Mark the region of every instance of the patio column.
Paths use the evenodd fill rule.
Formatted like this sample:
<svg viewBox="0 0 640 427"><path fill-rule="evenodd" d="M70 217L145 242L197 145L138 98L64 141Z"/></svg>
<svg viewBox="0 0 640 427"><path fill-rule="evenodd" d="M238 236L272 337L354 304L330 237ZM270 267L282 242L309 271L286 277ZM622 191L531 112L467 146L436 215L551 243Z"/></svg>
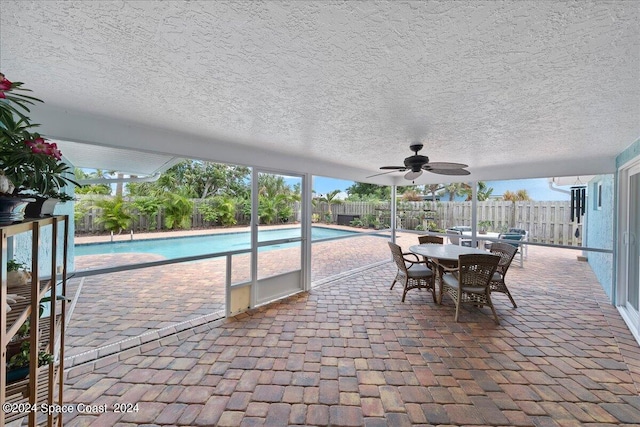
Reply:
<svg viewBox="0 0 640 427"><path fill-rule="evenodd" d="M390 218L391 230L391 240L394 244L396 241L396 229L397 225L396 220L397 215L396 212L397 208L397 204L396 197L397 189L396 185L392 185L391 188Z"/></svg>
<svg viewBox="0 0 640 427"><path fill-rule="evenodd" d="M472 210L471 215L472 213L471 219L472 237L471 244L473 248L477 247L477 237L476 233L477 217L477 186L479 182L475 181L471 183L472 193Z"/></svg>

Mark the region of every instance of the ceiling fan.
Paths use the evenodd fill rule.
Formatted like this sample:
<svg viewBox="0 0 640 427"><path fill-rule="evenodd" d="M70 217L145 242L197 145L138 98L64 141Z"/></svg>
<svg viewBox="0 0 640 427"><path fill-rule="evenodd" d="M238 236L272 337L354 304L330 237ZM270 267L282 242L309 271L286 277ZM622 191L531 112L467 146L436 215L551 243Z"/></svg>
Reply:
<svg viewBox="0 0 640 427"><path fill-rule="evenodd" d="M469 171L465 169L468 165L459 163L439 162L429 162L429 157L417 154L423 147L422 143L417 142L412 144L410 148L415 154L404 159L404 166L384 166L379 169L384 170L390 170L389 172L385 172L369 176L367 178L381 175L391 173L396 171L401 172L408 171L404 177L408 180L413 180L420 176L423 171L444 175L470 175Z"/></svg>

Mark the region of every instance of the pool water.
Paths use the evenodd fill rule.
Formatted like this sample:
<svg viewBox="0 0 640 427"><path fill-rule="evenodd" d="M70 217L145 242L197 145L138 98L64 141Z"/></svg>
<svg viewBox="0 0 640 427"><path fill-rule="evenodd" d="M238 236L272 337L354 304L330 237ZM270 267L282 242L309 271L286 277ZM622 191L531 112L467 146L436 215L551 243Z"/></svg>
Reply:
<svg viewBox="0 0 640 427"><path fill-rule="evenodd" d="M250 249L251 232L236 232L232 233L213 234L198 236L138 240L119 242L80 244L75 245L75 256L106 254L131 253L151 253L161 255L169 259L174 258L237 250ZM285 228L287 229L263 230L259 232L259 242L300 237L301 228ZM318 227L312 227L312 240L317 240L358 234L357 232ZM267 250L279 248L292 247L300 243L292 243L269 246L261 249Z"/></svg>

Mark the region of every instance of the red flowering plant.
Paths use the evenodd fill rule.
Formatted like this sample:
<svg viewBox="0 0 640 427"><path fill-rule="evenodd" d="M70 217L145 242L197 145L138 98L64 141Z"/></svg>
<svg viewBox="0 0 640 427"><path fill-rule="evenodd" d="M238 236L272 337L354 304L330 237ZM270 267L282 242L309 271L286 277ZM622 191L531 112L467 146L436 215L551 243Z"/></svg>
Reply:
<svg viewBox="0 0 640 427"><path fill-rule="evenodd" d="M29 196L54 197L63 200L73 199L60 191L68 184L79 185L70 178L71 168L62 161L62 154L55 143L48 141L38 133L31 130L39 125L31 123L27 115L30 111L28 106L43 101L25 94L31 90L22 87L23 83L10 81L0 72L0 179L0 194L18 196Z"/></svg>

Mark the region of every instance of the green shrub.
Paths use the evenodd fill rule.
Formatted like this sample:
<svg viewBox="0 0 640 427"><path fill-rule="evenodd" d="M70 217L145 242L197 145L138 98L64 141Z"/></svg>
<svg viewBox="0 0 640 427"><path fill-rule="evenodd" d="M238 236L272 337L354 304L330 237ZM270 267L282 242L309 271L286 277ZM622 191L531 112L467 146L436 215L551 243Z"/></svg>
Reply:
<svg viewBox="0 0 640 427"><path fill-rule="evenodd" d="M157 215L159 211L161 204L157 198L153 197L137 197L133 203L133 206L142 214L146 216L148 220L147 225L147 229L156 228L157 226Z"/></svg>
<svg viewBox="0 0 640 427"><path fill-rule="evenodd" d="M194 203L189 199L179 194L171 193L167 193L164 198L162 205L164 209L165 219L165 226L169 229L174 229L178 228L187 229L191 227L191 221Z"/></svg>
<svg viewBox="0 0 640 427"><path fill-rule="evenodd" d="M119 233L123 230L129 228L132 222L132 216L129 209L128 203L124 201L121 195L111 199L97 200L96 205L103 210L101 214L96 220L99 223L103 224L106 230Z"/></svg>
<svg viewBox="0 0 640 427"><path fill-rule="evenodd" d="M284 205L283 207L282 205L278 211L279 220L284 223L288 222L289 220L293 215L293 210L292 206L288 205Z"/></svg>
<svg viewBox="0 0 640 427"><path fill-rule="evenodd" d="M204 220L212 224L216 223L218 219L218 214L212 200L208 200L198 205L198 209L202 216Z"/></svg>
<svg viewBox="0 0 640 427"><path fill-rule="evenodd" d="M276 220L278 213L278 202L275 198L271 198L264 196L260 196L258 211L259 218L261 223L266 224L272 224Z"/></svg>
<svg viewBox="0 0 640 427"><path fill-rule="evenodd" d="M227 196L216 196L214 199L214 205L216 209L218 220L221 225L226 227L235 225L237 223L236 216L236 204L235 200L231 197Z"/></svg>

